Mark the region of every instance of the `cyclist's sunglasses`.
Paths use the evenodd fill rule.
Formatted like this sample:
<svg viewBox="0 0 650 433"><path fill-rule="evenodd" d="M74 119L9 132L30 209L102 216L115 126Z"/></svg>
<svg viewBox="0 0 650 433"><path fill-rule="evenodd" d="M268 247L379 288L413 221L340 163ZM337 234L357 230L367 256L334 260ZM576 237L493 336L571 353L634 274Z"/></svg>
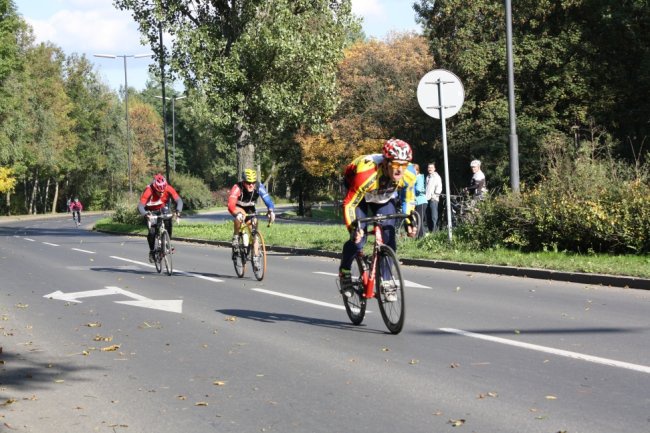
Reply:
<svg viewBox="0 0 650 433"><path fill-rule="evenodd" d="M401 168L404 169L408 166L409 162L393 161L392 160L390 164L393 169Z"/></svg>

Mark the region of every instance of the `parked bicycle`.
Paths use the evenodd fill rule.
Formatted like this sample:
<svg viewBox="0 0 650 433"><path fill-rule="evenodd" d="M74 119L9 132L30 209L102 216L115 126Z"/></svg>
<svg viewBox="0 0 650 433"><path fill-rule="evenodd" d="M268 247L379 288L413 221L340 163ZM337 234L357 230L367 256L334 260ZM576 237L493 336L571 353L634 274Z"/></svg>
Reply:
<svg viewBox="0 0 650 433"><path fill-rule="evenodd" d="M475 209L474 201L467 195L450 195L451 211L451 217L452 227L455 227L471 220ZM439 219L442 228L448 227L446 194L441 194L440 198Z"/></svg>
<svg viewBox="0 0 650 433"><path fill-rule="evenodd" d="M171 213L156 212L148 215L148 224L149 228L155 226L156 228L156 234L154 244L154 261L155 267L158 273L161 273L164 264L167 276L171 276L173 272L173 267L172 256L174 251L169 234L165 227L163 221L173 218Z"/></svg>
<svg viewBox="0 0 650 433"><path fill-rule="evenodd" d="M348 317L355 326L361 324L365 316L367 300L376 297L378 301L380 313L387 328L393 334L398 334L402 330L405 318L404 285L399 262L393 249L383 243L382 226L381 222L390 219L403 219L411 217L406 214L389 214L357 219L352 225L354 229L364 222L373 223L372 233L366 233L374 236L374 243L372 247L372 253L369 257L361 251L355 256L351 269L353 295L349 297L343 295L343 301ZM356 230L351 230L352 236Z"/></svg>
<svg viewBox="0 0 650 433"><path fill-rule="evenodd" d="M243 278L245 274L247 262L250 260L253 272L257 280L261 281L264 277L266 269L266 253L264 240L262 235L258 230L258 220L256 214L250 214L245 217L244 223L242 224L238 233L238 241L237 248L233 247L232 254L232 259L236 273L239 278Z"/></svg>
<svg viewBox="0 0 650 433"><path fill-rule="evenodd" d="M412 212L409 217L410 221L410 225L406 223L406 219L401 218L396 221L395 226L395 230L398 240L413 239L417 239L408 236L408 225L412 226L416 233L418 233L420 229L421 224L423 223L418 213L416 212Z"/></svg>

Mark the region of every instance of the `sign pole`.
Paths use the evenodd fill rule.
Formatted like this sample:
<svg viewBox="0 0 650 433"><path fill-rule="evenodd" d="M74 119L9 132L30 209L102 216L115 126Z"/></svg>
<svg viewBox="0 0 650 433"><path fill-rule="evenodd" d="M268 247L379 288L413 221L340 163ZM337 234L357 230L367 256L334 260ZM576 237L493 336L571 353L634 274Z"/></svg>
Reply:
<svg viewBox="0 0 650 433"><path fill-rule="evenodd" d="M446 207L448 234L448 241L452 241L452 215L450 191L448 150L446 132L446 123L445 119L454 115L459 111L464 101L464 89L458 77L449 71L442 69L438 69L429 72L420 80L417 91L417 96L420 107L425 113L431 117L440 119L442 126L442 139L444 160L446 203ZM448 93L443 90L444 85L448 85Z"/></svg>
<svg viewBox="0 0 650 433"><path fill-rule="evenodd" d="M436 82L438 89L440 118L442 127L442 133L443 153L445 173L445 182L446 204L448 237L448 241L452 242L452 230L451 207L450 191L449 172L448 151L446 135L446 122L444 113L443 92L443 87L444 83L440 77Z"/></svg>

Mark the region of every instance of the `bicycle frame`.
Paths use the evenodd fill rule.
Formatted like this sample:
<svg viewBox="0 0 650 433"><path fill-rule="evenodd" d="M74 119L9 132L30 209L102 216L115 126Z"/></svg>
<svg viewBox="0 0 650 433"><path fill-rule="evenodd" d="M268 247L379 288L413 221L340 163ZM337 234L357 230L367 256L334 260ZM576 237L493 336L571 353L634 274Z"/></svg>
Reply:
<svg viewBox="0 0 650 433"><path fill-rule="evenodd" d="M357 219L357 224L363 222L373 222L374 224L371 235L375 238L370 258L361 252L359 252L366 266L361 277L364 288L365 288L364 296L367 300L375 297L376 275L380 246L384 245L383 238L383 227L380 220L396 218L408 218L410 215L402 214L392 214L390 215L378 215L374 217ZM377 217L381 217L381 219L377 221Z"/></svg>

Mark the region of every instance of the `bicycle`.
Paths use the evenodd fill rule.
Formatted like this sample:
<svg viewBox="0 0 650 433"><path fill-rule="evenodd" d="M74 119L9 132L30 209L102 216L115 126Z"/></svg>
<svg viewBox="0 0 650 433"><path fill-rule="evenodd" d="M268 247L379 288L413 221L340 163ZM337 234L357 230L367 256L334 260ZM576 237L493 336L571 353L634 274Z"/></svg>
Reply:
<svg viewBox="0 0 650 433"><path fill-rule="evenodd" d="M238 234L238 243L237 248L233 247L232 254L232 258L236 274L239 278L243 278L246 270L246 265L249 258L256 279L260 281L264 278L266 267L266 253L264 240L262 235L257 229L257 217L254 213L245 217L244 221L241 225Z"/></svg>
<svg viewBox="0 0 650 433"><path fill-rule="evenodd" d="M475 206L471 198L467 194L463 195L450 195L451 213L451 224L453 228L464 223L469 222L473 219L473 213ZM445 194L441 194L440 199L439 220L442 227L447 227L447 209L446 207L447 203Z"/></svg>
<svg viewBox="0 0 650 433"><path fill-rule="evenodd" d="M375 224L371 232L366 235L374 235L374 242L372 248L372 253L369 257L361 251L355 256L351 269L351 273L353 288L351 298L342 293L344 306L348 317L354 325L360 325L364 319L368 299L377 298L381 315L385 325L392 334L398 334L402 330L405 318L404 285L399 262L393 249L383 243L382 225L381 221L392 219L400 219L411 218L406 214L389 214L357 219L353 223L353 227L358 227L360 223L367 222ZM392 296L396 298L392 300L387 299ZM353 237L356 230L351 231Z"/></svg>
<svg viewBox="0 0 650 433"><path fill-rule="evenodd" d="M73 210L72 213L72 218L77 228L80 226L80 211L78 210Z"/></svg>
<svg viewBox="0 0 650 433"><path fill-rule="evenodd" d="M156 234L154 244L154 262L157 273L162 273L163 261L165 266L166 274L171 277L173 269L172 255L174 251L171 242L169 234L165 227L164 220L168 220L172 218L172 213L160 213L148 215L148 227L156 226Z"/></svg>

